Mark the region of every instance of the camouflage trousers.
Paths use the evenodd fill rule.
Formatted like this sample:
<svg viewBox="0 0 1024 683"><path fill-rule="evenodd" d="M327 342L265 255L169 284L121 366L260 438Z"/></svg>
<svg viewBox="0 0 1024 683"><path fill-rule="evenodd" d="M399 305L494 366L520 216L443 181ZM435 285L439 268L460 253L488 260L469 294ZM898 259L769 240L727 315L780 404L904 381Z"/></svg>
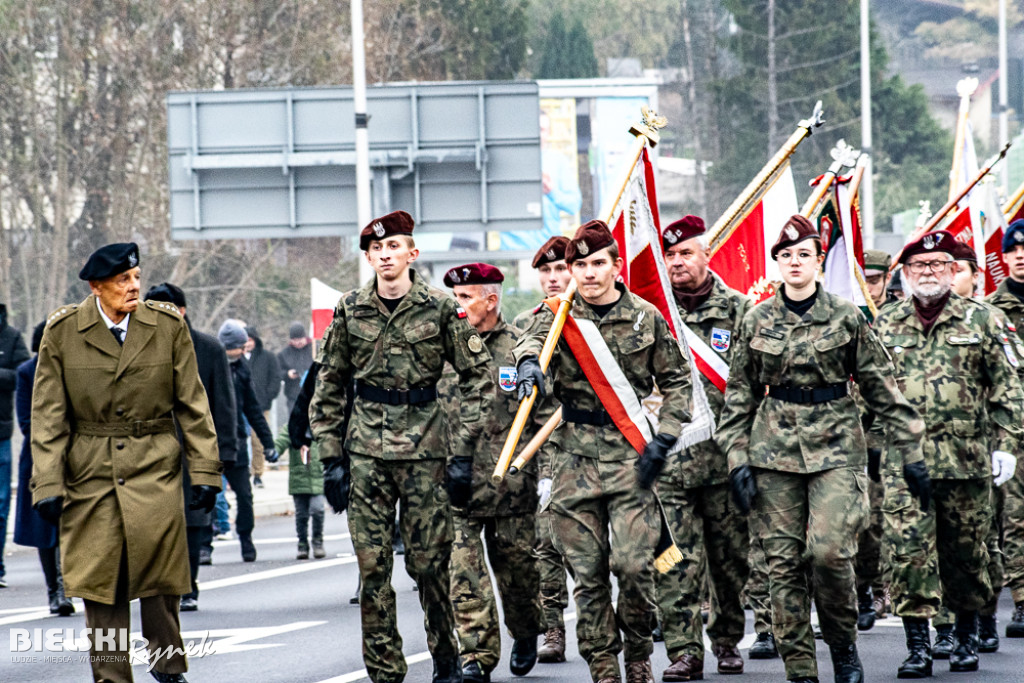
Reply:
<svg viewBox="0 0 1024 683"><path fill-rule="evenodd" d="M754 613L754 623L755 633L760 634L772 631L768 567L760 540L751 528L749 535L750 540L748 560L749 570L749 576L745 589L746 598Z"/></svg>
<svg viewBox="0 0 1024 683"><path fill-rule="evenodd" d="M1014 603L1024 602L1024 462L1020 464L1013 478L1000 487L1004 497L1003 523L1004 543L1003 547L1005 562L1005 585L1011 590Z"/></svg>
<svg viewBox="0 0 1024 683"><path fill-rule="evenodd" d="M571 568L555 546L552 527L553 514L549 508L536 514L536 547L540 580L540 598L545 629L565 629L563 613L568 606L569 600L566 574L571 572Z"/></svg>
<svg viewBox="0 0 1024 683"><path fill-rule="evenodd" d="M450 564L451 580L450 593L461 651L463 665L476 660L487 673L496 667L501 657L501 638L499 617L490 572L487 565L489 559L497 584L506 626L514 639L536 636L542 629L539 589L540 582L535 553L535 519L533 515L514 517L466 517L455 514L453 518L454 537Z"/></svg>
<svg viewBox="0 0 1024 683"><path fill-rule="evenodd" d="M682 489L662 480L658 487L658 492L677 545L684 559L668 572L656 575L656 585L666 648L671 662L688 653L703 659L704 649L701 605L704 592L710 593L711 608L707 629L708 635L713 644L736 646L744 635L745 615L741 601L741 593L749 574L747 559L750 545L746 518L739 514L732 501L728 484Z"/></svg>
<svg viewBox="0 0 1024 683"><path fill-rule="evenodd" d="M351 454L351 488L348 512L348 523L361 577L360 602L363 642L363 660L372 683L401 683L408 671L402 651L403 644L397 628L396 599L391 583L396 505L401 501L399 525L406 549L404 556L406 571L417 584L419 600L423 609L428 647L434 659L456 659L459 653L449 592L449 563L451 551L452 527L450 507L444 481L446 460L389 461L357 454Z"/></svg>
<svg viewBox="0 0 1024 683"><path fill-rule="evenodd" d="M886 475L885 517L892 572L891 593L894 612L899 617L934 618L942 600L954 611L973 611L982 609L993 594L988 571L989 559L985 538L991 530L991 483L989 479L952 480L932 479L931 507L927 513L922 512L917 501L912 499L902 478L895 473ZM978 529L986 530L984 534L978 535Z"/></svg>
<svg viewBox="0 0 1024 683"><path fill-rule="evenodd" d="M884 521L882 509L884 498L884 487L882 483L869 480L868 488L870 512L870 521L868 527L859 535L855 569L857 580L858 595L867 587L878 593L883 589L883 577L884 571L882 557L882 546Z"/></svg>
<svg viewBox="0 0 1024 683"><path fill-rule="evenodd" d="M848 644L856 640L857 614L853 563L857 548L857 536L866 525L868 516L867 475L860 469L840 468L809 474L802 474L755 468L759 492L755 500L752 525L762 544L769 569L773 632L789 678L817 677L814 637L810 622L809 570L813 580L813 592L823 638L830 645Z"/></svg>
<svg viewBox="0 0 1024 683"><path fill-rule="evenodd" d="M594 681L608 677L620 680L619 653L624 651L625 661L640 661L649 657L654 649L651 633L655 616L653 555L660 529L659 513L654 492L638 488L634 460L607 462L558 452L552 459L553 481L551 504L556 545L575 571L574 597L577 609L577 635L579 651L587 662ZM613 609L611 575L615 574L618 590L617 606Z"/></svg>

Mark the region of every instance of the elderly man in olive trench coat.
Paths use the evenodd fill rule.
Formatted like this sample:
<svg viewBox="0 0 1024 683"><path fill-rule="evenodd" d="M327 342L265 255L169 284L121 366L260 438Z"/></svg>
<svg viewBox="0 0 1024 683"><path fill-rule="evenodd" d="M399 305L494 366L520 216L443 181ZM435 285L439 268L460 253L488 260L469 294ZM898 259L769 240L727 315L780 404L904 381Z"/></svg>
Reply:
<svg viewBox="0 0 1024 683"><path fill-rule="evenodd" d="M178 617L178 597L191 589L185 530L185 502L182 492L182 462L174 422L180 425L192 486L192 504L211 507L220 485L220 468L215 431L187 325L172 303L139 301L138 247L131 243L108 245L93 254L80 274L94 292L80 304L61 307L49 317L40 348L32 405L33 501L38 512L59 522L66 594L85 599L87 626L94 629L130 629L129 600L141 598L142 634L148 642L153 675L158 681L181 682L187 666L183 653L167 655L167 646L182 647ZM95 681L132 681L131 663L118 635L112 652L109 643L101 643L93 633L91 662Z"/></svg>

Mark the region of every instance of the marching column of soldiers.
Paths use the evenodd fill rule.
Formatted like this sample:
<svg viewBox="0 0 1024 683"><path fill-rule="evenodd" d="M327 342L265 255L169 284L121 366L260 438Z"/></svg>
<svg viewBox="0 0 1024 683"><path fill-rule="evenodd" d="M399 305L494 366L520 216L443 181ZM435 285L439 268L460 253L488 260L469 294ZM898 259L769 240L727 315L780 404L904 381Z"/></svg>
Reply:
<svg viewBox="0 0 1024 683"><path fill-rule="evenodd" d="M719 674L743 674L744 608L753 608L756 637L748 658L780 658L787 681L818 683L812 600L837 683L865 681L856 636L889 611L902 620L908 649L897 678L930 678L935 659L948 659L950 672L977 672L981 653L1000 648L994 608L1001 588L1010 589L1015 610L1004 636L1024 639L1024 474L1015 468L1024 426L1024 219L1010 224L1001 246L1009 277L986 301L973 298L979 278L977 258L946 231L928 233L900 252L903 300L889 294L891 258L883 252L865 252L865 285L879 313L873 319L821 286L822 246L817 228L803 216L790 217L770 251L783 280L775 295L756 305L709 269L710 251L702 219L689 215L667 226L660 237L681 331L617 279L624 262L608 225L595 220L542 246L532 261L547 299L508 323L500 313L504 275L495 266L476 262L449 269L442 278L452 294L430 286L412 267L418 256L411 215L397 210L364 226L359 241L375 277L339 300L310 376L309 429L323 460L325 496L336 512L346 511L359 569L363 660L373 683L401 683L407 675L391 582L395 528L406 542L405 568L417 586L436 683L487 683L502 660L501 622L513 638L508 667L515 677L566 660L565 612L570 580L576 607L576 642L594 683L654 683L651 658L656 637L663 638L670 661L661 681L703 680L706 634ZM154 647L181 644L176 597L189 591L183 510L211 508L221 480L213 428L186 325L173 304L140 300L139 252L133 243L97 250L80 273L94 294L51 315L41 341L33 404L33 501L41 516L59 523L66 594L85 598L88 624L96 628L129 624L129 600L141 597L142 629ZM522 399L536 394L538 405L515 452L558 413L558 425L527 464L495 483L491 476ZM717 428L711 440L688 443L687 427L697 420L697 392L703 392ZM96 680L132 681L127 652L93 663ZM544 346L562 300L575 289L567 321L545 368ZM142 501L159 507L164 525L156 537L133 524ZM182 657L161 662L153 673L160 681L183 682L187 662ZM191 498L181 497L182 452L191 474ZM158 555L179 559L173 572L138 571L163 565ZM697 383L687 353L705 360ZM84 548L106 548L99 565Z"/></svg>

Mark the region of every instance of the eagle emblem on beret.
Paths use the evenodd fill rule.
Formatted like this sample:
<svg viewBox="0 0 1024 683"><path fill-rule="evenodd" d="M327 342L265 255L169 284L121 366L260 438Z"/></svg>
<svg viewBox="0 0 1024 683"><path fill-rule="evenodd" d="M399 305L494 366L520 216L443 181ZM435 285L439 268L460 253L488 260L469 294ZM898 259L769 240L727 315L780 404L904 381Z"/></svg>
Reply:
<svg viewBox="0 0 1024 683"><path fill-rule="evenodd" d="M678 234L674 231L670 230L665 233L665 240L671 244L675 244L678 239Z"/></svg>
<svg viewBox="0 0 1024 683"><path fill-rule="evenodd" d="M586 242L581 240L578 244L577 249L578 253L583 256L587 256L589 252L589 248Z"/></svg>
<svg viewBox="0 0 1024 683"><path fill-rule="evenodd" d="M794 226L790 225L785 227L784 231L788 239L792 240L796 240L798 238L799 234L798 230Z"/></svg>
<svg viewBox="0 0 1024 683"><path fill-rule="evenodd" d="M377 237L383 237L385 233L385 227L379 222L373 223L372 229L374 233Z"/></svg>
<svg viewBox="0 0 1024 683"><path fill-rule="evenodd" d="M458 284L461 280L458 274L458 269L453 269L448 272L448 277L454 282Z"/></svg>
<svg viewBox="0 0 1024 683"><path fill-rule="evenodd" d="M934 249L939 240L941 240L941 235L937 236L930 235L926 235L923 239L922 243L924 248L929 250Z"/></svg>
<svg viewBox="0 0 1024 683"><path fill-rule="evenodd" d="M1013 238L1015 242L1020 243L1024 243L1024 231L1019 230L1015 230L1013 234Z"/></svg>
<svg viewBox="0 0 1024 683"><path fill-rule="evenodd" d="M553 260L556 258L556 254L554 250L555 249L549 249L546 253L545 255L547 259ZM1019 232L1018 235L1020 234Z"/></svg>
<svg viewBox="0 0 1024 683"><path fill-rule="evenodd" d="M137 266L139 260L137 254L133 251L129 256L128 260L129 266L133 268Z"/></svg>

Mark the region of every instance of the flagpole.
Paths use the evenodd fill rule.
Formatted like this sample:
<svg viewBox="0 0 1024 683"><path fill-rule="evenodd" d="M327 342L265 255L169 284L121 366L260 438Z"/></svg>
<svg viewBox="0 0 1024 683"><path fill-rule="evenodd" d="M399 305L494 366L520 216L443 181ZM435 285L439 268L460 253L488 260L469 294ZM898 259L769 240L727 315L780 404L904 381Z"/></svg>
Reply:
<svg viewBox="0 0 1024 683"><path fill-rule="evenodd" d="M952 200L958 190L957 186L960 176L962 160L963 148L965 142L967 123L969 117L971 96L976 90L978 86L978 78L964 78L958 82L956 88L960 99L952 165L950 173L950 185L948 199Z"/></svg>
<svg viewBox="0 0 1024 683"><path fill-rule="evenodd" d="M636 165L647 146L655 147L661 139L657 131L666 125L667 121L645 105L641 110L641 122L633 124L628 131L636 137L629 157L630 162L620 187L610 202L602 210L600 217L606 222L610 221L629 183ZM500 483L508 469L518 443L537 397L537 390L535 386L530 394L521 402L491 478L493 484ZM564 326L573 297L576 291L576 281L571 279L565 292L559 296L560 300L552 326L545 340L539 359L539 364L542 371L546 371ZM557 413L560 418L560 408Z"/></svg>
<svg viewBox="0 0 1024 683"><path fill-rule="evenodd" d="M851 167L856 164L859 157L859 151L850 147L844 139L840 139L830 153L834 161L827 170L816 183L815 189L800 210L800 214L809 219L816 213L819 206L843 167Z"/></svg>
<svg viewBox="0 0 1024 683"><path fill-rule="evenodd" d="M738 219L750 209L749 204L764 185L777 173L793 154L800 143L812 134L813 128L821 126L824 122L822 115L822 104L819 99L814 108L811 118L801 121L796 130L708 231L708 240L711 247L711 254L714 254L736 226Z"/></svg>
<svg viewBox="0 0 1024 683"><path fill-rule="evenodd" d="M1008 217L1013 215L1019 207L1022 199L1024 199L1024 183L1022 183L1007 202L1002 208L1004 216Z"/></svg>
<svg viewBox="0 0 1024 683"><path fill-rule="evenodd" d="M851 199L851 219L855 209L853 202L853 198L857 196L863 180L869 177L867 173L867 166L870 162L870 158L865 154L865 164L858 164L857 168L851 182L849 190ZM853 267L854 276L861 290L866 302L867 307L873 318L877 316L878 310L868 289L867 284L860 269Z"/></svg>

